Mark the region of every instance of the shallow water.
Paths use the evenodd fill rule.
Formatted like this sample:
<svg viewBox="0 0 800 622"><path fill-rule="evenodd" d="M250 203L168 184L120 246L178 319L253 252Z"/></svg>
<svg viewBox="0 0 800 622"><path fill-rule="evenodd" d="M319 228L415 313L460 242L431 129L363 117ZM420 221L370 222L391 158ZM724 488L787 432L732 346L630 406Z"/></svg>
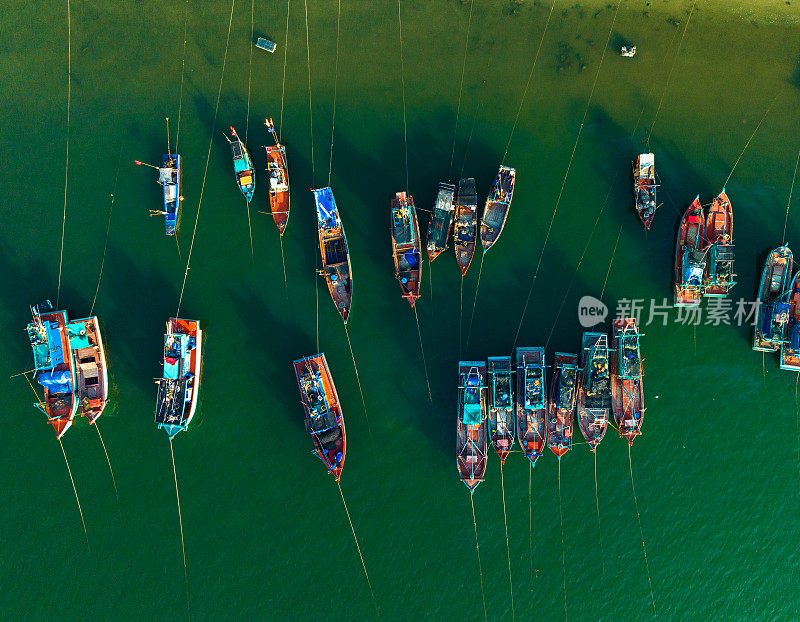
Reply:
<svg viewBox="0 0 800 622"><path fill-rule="evenodd" d="M765 255L780 243L798 148L800 8L794 3L699 3L675 58L691 2L669 0L621 4L606 56L599 65L615 10L602 2L557 5L505 160L519 175L506 231L485 260L469 343L466 338L481 261L477 255L463 285L462 339L458 339L460 277L450 250L425 271L419 314L433 399L429 400L414 319L393 278L389 237L389 201L406 179L397 4L343 2L332 168L329 174L337 3L316 1L308 8L313 120L312 157L303 4L292 2L282 125L293 185L292 213L284 240L288 289L284 291L280 248L259 175L252 211L253 257L244 202L233 183L228 146L219 133L232 124L244 135L259 170L264 166L265 115L280 123L286 5L280 1L255 5L255 33L279 42L275 55L253 52L249 124L247 119L250 3L235 4L224 78L182 314L203 320L206 338L201 402L194 423L174 443L183 514L192 618L356 619L376 615L336 487L310 452L290 361L318 350L325 351L346 413L349 448L342 484L383 618L483 618L469 498L454 465L456 360L509 353L543 243L547 240L518 344L541 345L568 352L579 348L578 299L601 294L613 317L619 299L645 299L670 299L674 243L679 216L697 193L705 204L726 184L734 207L738 281L731 298L751 300ZM5 381L3 562L0 566L0 604L5 618L181 618L187 609L169 449L152 421L164 320L177 308L203 179L230 14L227 2L191 3L178 150L186 160L180 252L146 210L160 206L152 171L133 166L132 159L156 161L164 149L166 115L176 143L184 6L144 1L122 6L104 1L72 5L72 86L68 201L60 305L79 318L91 308L101 263L112 190L115 196L109 241L95 311L103 320L114 402L100 422L120 490L117 503L97 434L79 421L64 438L87 523L88 553L63 459L22 378ZM672 320L643 327L648 416L631 456L656 605L662 618L789 618L798 616L798 437L795 375L778 370L775 358L751 352L748 326L678 326ZM421 210L433 205L438 180L474 175L482 202L503 156L550 5L475 1L460 111L458 97L469 2L403 2L402 7L409 188ZM0 46L3 196L0 248L0 378L26 370L31 355L23 333L30 303L57 295L65 155L67 28L65 7L34 14L27 2L5 6L5 35ZM597 536L592 455L581 444L566 456L561 467L567 607L571 619L636 619L653 615L625 447L610 429L596 457L602 543ZM532 473L532 527L529 532L528 464L515 453L504 469L516 617L564 616L557 461L545 454ZM354 276L354 302L348 326L368 410L365 416L344 330L322 283L315 289L316 250L311 186L327 185L329 175L347 231ZM474 499L488 618L511 620L499 467L494 455ZM646 236L631 209L629 162L642 149L650 129L664 204ZM588 110L549 236L547 232L579 127ZM797 187L785 238L797 235ZM638 45L633 60L617 56L624 41Z"/></svg>

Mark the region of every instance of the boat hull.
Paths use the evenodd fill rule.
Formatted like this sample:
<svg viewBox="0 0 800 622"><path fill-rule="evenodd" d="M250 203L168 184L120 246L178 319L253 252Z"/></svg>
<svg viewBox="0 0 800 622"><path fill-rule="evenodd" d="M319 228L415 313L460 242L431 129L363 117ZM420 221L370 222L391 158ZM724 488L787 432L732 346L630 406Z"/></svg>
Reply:
<svg viewBox="0 0 800 622"><path fill-rule="evenodd" d="M517 371L516 430L518 439L524 455L534 466L536 461L543 453L547 443L547 404L544 348L517 348L516 363Z"/></svg>
<svg viewBox="0 0 800 622"><path fill-rule="evenodd" d="M337 310L346 324L348 320L352 299L352 277L348 245L344 230L332 192L330 187L313 190L317 212L318 238L322 262L321 274L325 279L332 299Z"/></svg>
<svg viewBox="0 0 800 622"><path fill-rule="evenodd" d="M548 444L552 452L560 459L571 449L572 445L578 384L578 356L574 354L569 354L557 352L555 356L548 421Z"/></svg>
<svg viewBox="0 0 800 622"><path fill-rule="evenodd" d="M647 230L649 230L657 208L656 190L657 186L655 176L654 157L652 153L639 155L633 165L634 187L633 185L635 209L639 218Z"/></svg>
<svg viewBox="0 0 800 622"><path fill-rule="evenodd" d="M91 317L70 322L67 328L76 374L76 395L78 403L78 414L83 415L92 423L102 414L108 402L108 377L104 347L98 317Z"/></svg>
<svg viewBox="0 0 800 622"><path fill-rule="evenodd" d="M440 182L437 197L432 217L429 223L427 233L427 252L431 263L446 249L452 227L453 221L455 186L447 183Z"/></svg>
<svg viewBox="0 0 800 622"><path fill-rule="evenodd" d="M800 272L798 272L793 279L792 290L789 299L790 308L786 339L781 343L780 356L780 368L785 370L800 371Z"/></svg>
<svg viewBox="0 0 800 622"><path fill-rule="evenodd" d="M156 418L157 428L165 430L171 441L179 432L187 429L196 412L201 381L202 363L202 332L199 321L179 318L170 318L166 324L164 355L163 363L164 369L162 379L158 381L159 390L157 399Z"/></svg>
<svg viewBox="0 0 800 622"><path fill-rule="evenodd" d="M253 166L252 161L243 142L241 141L233 127L230 128L233 140L228 139L231 150L236 184L249 204L254 196L255 190L255 170Z"/></svg>
<svg viewBox="0 0 800 622"><path fill-rule="evenodd" d="M765 332L764 327L765 320L771 321L766 314L772 312L785 292L788 279L793 269L793 255L788 246L784 245L770 252L763 268L759 289L759 294L756 306L756 316L754 334L753 351L774 352L779 350L783 337L782 333L774 334L774 324L770 323L769 332Z"/></svg>
<svg viewBox="0 0 800 622"><path fill-rule="evenodd" d="M717 260L718 254L716 250L723 246L726 251L729 247L732 253L733 237L733 216L731 203L724 190L713 200L708 213L705 230L706 244L710 249L710 259L707 266L707 276L704 286L703 295L707 297L726 297L734 284L732 270L732 260Z"/></svg>
<svg viewBox="0 0 800 622"><path fill-rule="evenodd" d="M487 200L480 227L480 239L484 252L488 251L499 238L504 228L510 209L514 191L516 171L511 167L501 166L494 182L492 190Z"/></svg>
<svg viewBox="0 0 800 622"><path fill-rule="evenodd" d="M513 448L515 437L514 395L514 385L511 368L511 356L503 357L489 357L487 363L488 387L488 414L490 439L500 460L504 463L509 453Z"/></svg>
<svg viewBox="0 0 800 622"><path fill-rule="evenodd" d="M612 410L618 429L620 437L626 439L631 446L636 437L641 434L645 411L642 367L640 355L638 351L638 329L635 318L614 319L611 358L612 373L611 378L612 400ZM636 366L638 373L632 375L624 373L620 365L621 349L624 355L633 356L639 361ZM631 338L625 341L628 334L636 336L635 356L628 346Z"/></svg>
<svg viewBox="0 0 800 622"><path fill-rule="evenodd" d="M281 144L269 147L265 147L268 161L267 172L269 183L268 195L272 217L282 237L287 225L290 212L290 191L288 169L285 148Z"/></svg>
<svg viewBox="0 0 800 622"><path fill-rule="evenodd" d="M412 196L400 191L391 202L391 218L390 231L395 271L395 276L400 286L403 298L408 301L412 308L420 297L420 292L422 269L422 259L420 249L420 239L417 215Z"/></svg>
<svg viewBox="0 0 800 622"><path fill-rule="evenodd" d="M581 432L591 451L595 451L596 448L603 439L607 429L608 419L611 408L611 392L609 376L607 338L604 333L585 332L582 339L582 350L581 369L578 380L578 421Z"/></svg>
<svg viewBox="0 0 800 622"><path fill-rule="evenodd" d="M454 248L457 262L463 276L467 271L474 255L477 232L477 194L475 190L475 180L472 178L460 179L458 191L458 196L455 207L454 224Z"/></svg>
<svg viewBox="0 0 800 622"><path fill-rule="evenodd" d="M694 268L696 273L699 269L699 275L694 275L687 280L685 270L690 267L694 254L702 252L705 239L705 224L702 207L698 196L686 211L681 222L676 248L674 284L675 294L674 307L684 306L691 307L699 306L702 295L702 282L705 269L705 258L701 267Z"/></svg>
<svg viewBox="0 0 800 622"><path fill-rule="evenodd" d="M178 154L163 154L163 167L170 167L174 169L172 177L171 183L162 183L163 193L163 202L165 221L165 235L174 235L177 233L180 213L180 206L182 199L182 157Z"/></svg>
<svg viewBox="0 0 800 622"><path fill-rule="evenodd" d="M486 385L486 364L481 361L459 361L459 383L458 396L456 462L460 478L472 494L484 478L487 461L487 448Z"/></svg>

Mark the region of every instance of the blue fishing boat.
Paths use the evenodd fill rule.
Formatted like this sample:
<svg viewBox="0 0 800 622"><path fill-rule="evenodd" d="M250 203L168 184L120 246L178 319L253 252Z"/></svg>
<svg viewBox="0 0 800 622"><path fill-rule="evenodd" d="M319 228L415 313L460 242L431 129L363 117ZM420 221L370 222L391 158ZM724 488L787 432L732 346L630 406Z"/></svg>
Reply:
<svg viewBox="0 0 800 622"><path fill-rule="evenodd" d="M59 439L72 424L78 405L75 395L75 368L66 328L68 323L66 311L54 311L50 300L31 306L32 322L27 325L27 332L32 349L37 380L44 390L44 400L34 406L44 413Z"/></svg>
<svg viewBox="0 0 800 622"><path fill-rule="evenodd" d="M511 361L511 356L500 356L498 357L488 357L487 363L488 385L488 415L490 440L503 465L515 441L514 392Z"/></svg>
<svg viewBox="0 0 800 622"><path fill-rule="evenodd" d="M182 192L182 158L178 153L171 153L169 135L169 121L167 117L167 153L162 156L162 166L157 166L136 160L134 160L136 165L149 167L158 171L158 177L157 182L162 186L163 200L163 210L150 210L150 216L164 215L165 220L165 235L175 235L178 227L180 203L183 199Z"/></svg>
<svg viewBox="0 0 800 622"><path fill-rule="evenodd" d="M234 168L235 178L238 186L245 197L248 203L252 200L255 190L255 171L250 157L243 143L233 127L231 125L230 129L233 140L229 139L227 135L223 134L230 145Z"/></svg>
<svg viewBox="0 0 800 622"><path fill-rule="evenodd" d="M524 455L534 465L546 447L548 430L547 425L547 417L548 403L546 391L546 382L545 349L541 347L517 347L516 371L517 377L517 436Z"/></svg>
<svg viewBox="0 0 800 622"><path fill-rule="evenodd" d="M352 298L352 280L349 253L346 237L333 194L330 187L312 189L314 196L317 214L319 247L322 261L322 269L320 273L324 276L332 299L345 324L348 320Z"/></svg>
<svg viewBox="0 0 800 622"><path fill-rule="evenodd" d="M793 254L787 245L783 245L770 252L762 272L757 304L753 350L767 352L778 352L784 337L784 330L789 318L789 304L786 300L788 294L787 289L793 266Z"/></svg>
<svg viewBox="0 0 800 622"><path fill-rule="evenodd" d="M786 327L786 339L781 343L780 358L780 368L785 370L800 371L800 272L798 272L792 282L791 292L789 296L789 318Z"/></svg>
<svg viewBox="0 0 800 622"><path fill-rule="evenodd" d="M457 465L461 479L472 494L483 479L486 469L488 444L487 437L486 390L486 364L482 361L460 361L458 371L459 376L457 426Z"/></svg>
<svg viewBox="0 0 800 622"><path fill-rule="evenodd" d="M202 332L198 321L175 318L170 318L167 322L164 346L163 371L162 377L156 381L158 389L155 421L158 427L164 429L171 440L181 431L187 428L195 413L200 385Z"/></svg>

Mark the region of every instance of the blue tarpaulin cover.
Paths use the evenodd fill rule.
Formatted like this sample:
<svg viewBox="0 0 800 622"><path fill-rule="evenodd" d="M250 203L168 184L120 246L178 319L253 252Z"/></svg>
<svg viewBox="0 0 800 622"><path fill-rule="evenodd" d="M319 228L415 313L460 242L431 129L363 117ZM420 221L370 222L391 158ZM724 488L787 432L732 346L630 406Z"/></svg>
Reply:
<svg viewBox="0 0 800 622"><path fill-rule="evenodd" d="M46 373L39 375L38 379L38 383L42 386L47 389L49 393L71 393L71 373L66 370L61 371Z"/></svg>

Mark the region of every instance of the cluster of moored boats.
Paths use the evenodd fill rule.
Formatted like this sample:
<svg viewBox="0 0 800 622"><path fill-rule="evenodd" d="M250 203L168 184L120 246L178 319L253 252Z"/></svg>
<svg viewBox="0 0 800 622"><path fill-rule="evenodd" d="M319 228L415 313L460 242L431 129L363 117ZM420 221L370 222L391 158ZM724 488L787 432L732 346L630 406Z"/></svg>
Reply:
<svg viewBox="0 0 800 622"><path fill-rule="evenodd" d="M484 478L490 442L503 464L517 440L523 454L533 466L548 446L559 460L572 448L575 417L589 450L594 451L604 436L612 412L621 437L631 444L641 432L645 409L640 348L640 335L635 318L614 320L611 348L606 333L588 332L583 333L581 355L556 352L551 366L547 366L545 349L541 347L517 347L515 366L510 356L490 357L485 361L460 361L458 368L457 465L461 479L472 493ZM547 370L552 369L552 378L548 386Z"/></svg>

